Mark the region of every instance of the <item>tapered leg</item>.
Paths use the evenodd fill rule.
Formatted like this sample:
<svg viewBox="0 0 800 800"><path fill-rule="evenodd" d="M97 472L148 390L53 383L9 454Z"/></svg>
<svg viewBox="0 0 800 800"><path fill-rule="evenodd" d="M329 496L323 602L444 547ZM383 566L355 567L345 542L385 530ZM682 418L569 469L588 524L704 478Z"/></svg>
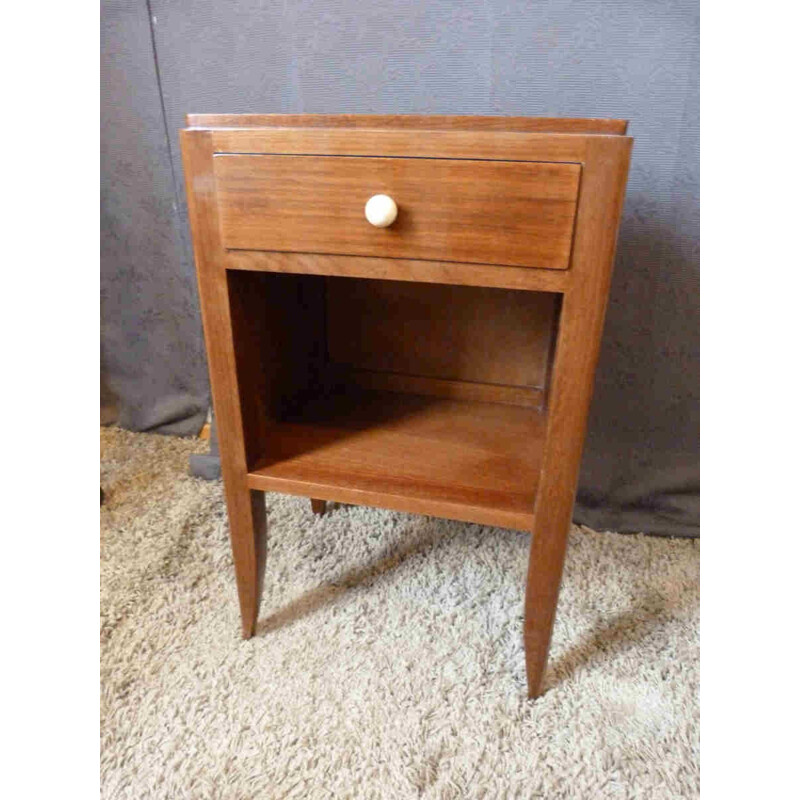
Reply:
<svg viewBox="0 0 800 800"><path fill-rule="evenodd" d="M588 141L582 169L580 196L570 269L573 283L562 296L557 339L547 402L547 433L535 506L525 604L524 639L529 697L541 695L579 473L580 462L608 294L617 231L622 208L632 141L626 137L600 136Z"/></svg>
<svg viewBox="0 0 800 800"><path fill-rule="evenodd" d="M264 294L252 291L252 283L228 274L224 267L225 251L221 241L214 177L214 144L209 130L183 130L181 136L189 214L192 230L200 300L228 514L231 542L240 606L243 636L248 639L254 634L263 580L266 548L266 516L263 492L248 489L247 480L248 467L254 454L264 452L263 441L270 407L264 365L275 360L262 357L272 337L266 323L273 318L264 305Z"/></svg>
<svg viewBox="0 0 800 800"><path fill-rule="evenodd" d="M311 507L314 514L319 515L324 515L326 508L326 504L324 500L317 499L311 498Z"/></svg>
<svg viewBox="0 0 800 800"><path fill-rule="evenodd" d="M243 487L226 487L226 491L231 541L240 607L243 638L250 638L255 632L263 582L266 548L266 513L263 493Z"/></svg>
<svg viewBox="0 0 800 800"><path fill-rule="evenodd" d="M543 680L547 665L550 642L555 616L570 523L569 519L559 526L540 513L536 519L543 519L542 525L535 522L530 551L525 603L524 629L523 633L527 672L528 694L530 698L539 697L543 691Z"/></svg>

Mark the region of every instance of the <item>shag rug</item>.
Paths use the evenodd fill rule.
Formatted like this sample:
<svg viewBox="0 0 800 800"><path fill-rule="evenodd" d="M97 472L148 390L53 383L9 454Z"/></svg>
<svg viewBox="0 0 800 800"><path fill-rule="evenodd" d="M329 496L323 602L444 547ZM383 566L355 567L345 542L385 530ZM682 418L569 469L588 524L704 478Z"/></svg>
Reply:
<svg viewBox="0 0 800 800"><path fill-rule="evenodd" d="M331 504L325 517L315 517L304 499L268 493L269 539L264 595L256 638L242 641L222 487L187 475L188 454L205 451L206 442L103 428L101 482L107 496L101 511L101 777L103 798L234 798L593 798L685 798L699 795L699 541L601 533L575 526L571 535L551 653L547 693L535 702L526 700L521 624L529 536L519 532L374 509Z"/></svg>

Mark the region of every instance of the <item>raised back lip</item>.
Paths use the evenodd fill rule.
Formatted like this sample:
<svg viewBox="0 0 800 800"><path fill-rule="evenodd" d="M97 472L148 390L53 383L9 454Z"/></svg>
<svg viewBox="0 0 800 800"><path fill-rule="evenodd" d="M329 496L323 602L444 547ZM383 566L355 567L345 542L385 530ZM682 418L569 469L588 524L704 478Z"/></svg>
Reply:
<svg viewBox="0 0 800 800"><path fill-rule="evenodd" d="M388 114L224 114L190 113L186 115L186 126L190 128L209 128L244 129L278 127L289 127L375 129L385 128L400 129L468 131L480 130L531 133L562 133L616 135L626 135L629 121L622 119L604 118L538 117L491 115Z"/></svg>

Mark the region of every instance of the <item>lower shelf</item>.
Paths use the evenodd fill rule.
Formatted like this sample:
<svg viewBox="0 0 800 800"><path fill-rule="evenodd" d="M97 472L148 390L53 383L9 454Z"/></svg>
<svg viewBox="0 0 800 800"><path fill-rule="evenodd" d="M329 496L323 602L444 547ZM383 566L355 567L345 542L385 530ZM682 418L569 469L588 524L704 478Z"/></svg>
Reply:
<svg viewBox="0 0 800 800"><path fill-rule="evenodd" d="M545 415L533 408L386 392L352 391L319 399L291 417L272 426L267 437L267 453L248 474L249 488L426 514L531 531L533 507L540 468L545 426Z"/></svg>

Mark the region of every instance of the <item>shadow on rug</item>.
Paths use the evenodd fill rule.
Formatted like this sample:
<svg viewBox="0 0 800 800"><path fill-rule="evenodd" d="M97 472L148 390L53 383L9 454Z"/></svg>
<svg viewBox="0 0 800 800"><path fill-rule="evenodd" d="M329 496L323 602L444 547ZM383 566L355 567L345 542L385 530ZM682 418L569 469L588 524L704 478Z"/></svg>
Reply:
<svg viewBox="0 0 800 800"><path fill-rule="evenodd" d="M521 632L522 603L529 536L518 532L353 506L333 506L324 517L312 516L307 500L268 493L269 541L264 597L256 637L242 642L221 485L188 477L188 454L204 451L205 442L101 428L103 504L101 511L101 745L102 793L105 798L586 798L687 798L699 795L699 541L599 533L577 527L572 530L551 654L547 693L535 703L526 700Z"/></svg>

